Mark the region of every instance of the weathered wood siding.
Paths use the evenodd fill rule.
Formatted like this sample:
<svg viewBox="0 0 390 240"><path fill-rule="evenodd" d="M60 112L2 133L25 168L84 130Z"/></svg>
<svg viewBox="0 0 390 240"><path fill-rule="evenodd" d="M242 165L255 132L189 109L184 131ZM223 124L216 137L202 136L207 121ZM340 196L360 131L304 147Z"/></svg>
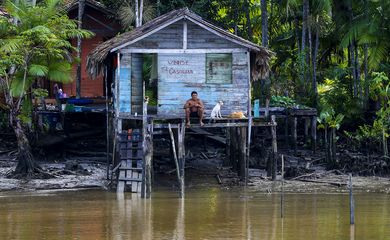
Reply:
<svg viewBox="0 0 390 240"><path fill-rule="evenodd" d="M134 54L133 52L132 56L132 60L131 67L132 65L131 84L131 109L132 115L136 113L140 114L142 113L143 95L143 77L142 73L143 69L143 55L141 54Z"/></svg>
<svg viewBox="0 0 390 240"><path fill-rule="evenodd" d="M123 49L132 49L136 48L151 49L181 49L183 45L183 22L179 21L170 25L163 29L137 42L128 46Z"/></svg>
<svg viewBox="0 0 390 240"><path fill-rule="evenodd" d="M187 39L188 49L207 49L230 48L243 48L237 44L222 38L215 34L191 22L188 22L188 30Z"/></svg>
<svg viewBox="0 0 390 240"><path fill-rule="evenodd" d="M189 99L192 91L197 91L200 98L205 104L206 115L209 115L212 109L219 100L223 100L224 104L221 111L224 116L234 111L240 111L247 112L248 102L248 74L247 53L243 52L241 53L233 53L233 61L232 68L233 80L231 84L224 84L206 83L205 64L206 54L158 54L159 77L158 84L158 114L165 115L184 115L183 106L185 102Z"/></svg>
<svg viewBox="0 0 390 240"><path fill-rule="evenodd" d="M222 108L222 114L227 115L234 111L242 111L247 114L248 106L248 97L249 91L248 76L249 69L248 64L247 49L233 42L227 40L187 20L187 49L194 49L206 50L217 49L232 49L236 50L232 54L232 79L231 83L208 83L206 80L206 53L172 53L158 53L158 114L172 116L177 115L184 116L183 105L189 99L192 91L197 91L205 106L207 115L209 115L212 109L218 101L222 100L225 104ZM119 89L120 105L120 112L140 113L142 102L142 54L127 53L123 51L124 56L121 65L121 69ZM183 19L143 39L124 48L129 50L134 49L156 49L156 53L160 49L183 49ZM126 63L126 56L133 61Z"/></svg>
<svg viewBox="0 0 390 240"><path fill-rule="evenodd" d="M131 54L126 54L121 58L120 63L119 76L119 80L117 83L116 87L118 88L116 92L118 93L119 112L128 113L132 112L131 111L131 58Z"/></svg>

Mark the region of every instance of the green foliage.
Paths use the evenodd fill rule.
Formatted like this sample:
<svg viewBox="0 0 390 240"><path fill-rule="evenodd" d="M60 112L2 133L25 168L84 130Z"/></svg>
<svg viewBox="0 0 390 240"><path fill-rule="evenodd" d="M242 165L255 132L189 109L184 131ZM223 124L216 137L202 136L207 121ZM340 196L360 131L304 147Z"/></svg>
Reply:
<svg viewBox="0 0 390 240"><path fill-rule="evenodd" d="M36 88L32 90L32 93L35 98L46 97L48 96L48 90L46 89Z"/></svg>
<svg viewBox="0 0 390 240"><path fill-rule="evenodd" d="M5 4L5 8L12 18L0 17L0 89L5 99L5 108L11 116L14 128L19 128L15 122L20 121L23 126L31 126L32 122L32 98L44 97L48 96L47 90L32 88L37 79L45 79L58 82L67 83L71 81L72 63L77 60L73 57L75 49L72 45L69 40L78 37L86 38L94 35L91 32L78 29L75 21L68 18L67 14L62 8L62 2L59 0L52 0L38 1L37 6L31 6L26 0L12 1L8 0ZM18 129L19 133L24 129ZM25 144L23 141L17 144Z"/></svg>
<svg viewBox="0 0 390 240"><path fill-rule="evenodd" d="M41 1L38 5L33 7L25 1L21 0L17 4L10 1L6 2L5 7L13 20L0 16L0 86L5 92L6 99L19 98L19 105L9 107L17 107L21 105L27 108L27 104L21 104L27 92L36 78L44 78L55 81L66 83L71 81L71 72L73 60L72 53L75 49L68 40L77 37L89 37L93 35L91 32L77 29L77 25L75 21L69 19L61 7L61 1L57 0L51 0ZM17 24L13 23L17 20Z"/></svg>
<svg viewBox="0 0 390 240"><path fill-rule="evenodd" d="M272 96L270 101L270 105L273 106L289 108L292 108L297 106L297 104L295 100L289 97L285 96Z"/></svg>
<svg viewBox="0 0 390 240"><path fill-rule="evenodd" d="M333 128L338 129L340 128L345 116L344 115L339 113L337 115L335 112L333 108L329 107L328 108L324 108L321 112L317 120L319 124L318 123L318 128L322 129L329 128Z"/></svg>

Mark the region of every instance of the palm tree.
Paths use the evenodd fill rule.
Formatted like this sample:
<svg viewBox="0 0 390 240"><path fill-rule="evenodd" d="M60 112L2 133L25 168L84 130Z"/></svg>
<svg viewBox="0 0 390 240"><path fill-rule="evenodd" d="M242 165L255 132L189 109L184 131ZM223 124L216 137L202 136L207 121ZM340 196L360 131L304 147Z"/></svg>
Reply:
<svg viewBox="0 0 390 240"><path fill-rule="evenodd" d="M262 34L262 46L267 47L268 47L268 16L267 5L267 1L265 0L261 0L261 16Z"/></svg>
<svg viewBox="0 0 390 240"><path fill-rule="evenodd" d="M16 4L9 0L6 4L6 9L17 24L15 24L4 17L0 17L0 57L0 90L2 90L6 101L6 106L9 112L10 120L17 140L18 150L18 164L14 173L32 175L35 171L39 171L32 155L30 145L24 129L24 119L26 118L21 111L23 105L30 90L35 78L44 78L60 82L69 82L71 78L72 61L73 61L72 53L75 49L68 40L77 37L87 37L92 35L92 33L77 29L76 23L68 18L65 12L60 9L60 0L47 0L36 6L32 6L28 4L23 0Z"/></svg>
<svg viewBox="0 0 390 240"><path fill-rule="evenodd" d="M85 0L79 0L78 3L78 28L79 30L82 29L84 12L85 6ZM81 97L81 60L80 60L77 65L76 87L76 97L79 98ZM80 59L81 59L82 43L81 37L77 37L77 58Z"/></svg>
<svg viewBox="0 0 390 240"><path fill-rule="evenodd" d="M122 26L126 29L130 29L133 24L134 24L135 28L141 26L143 22L146 22L154 18L155 14L155 10L154 6L147 1L139 0L141 1L135 0L134 2L131 0L127 0L123 2L123 3L119 8L118 12L118 16L121 22Z"/></svg>

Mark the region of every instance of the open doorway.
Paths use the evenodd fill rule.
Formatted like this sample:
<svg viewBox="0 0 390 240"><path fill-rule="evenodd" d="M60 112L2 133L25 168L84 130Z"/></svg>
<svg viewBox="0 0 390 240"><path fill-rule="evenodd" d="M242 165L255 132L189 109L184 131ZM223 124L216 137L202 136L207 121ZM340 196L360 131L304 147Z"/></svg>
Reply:
<svg viewBox="0 0 390 240"><path fill-rule="evenodd" d="M145 96L149 96L148 110L148 114L157 114L158 94L158 71L157 56L156 52L151 54L143 54L143 80L145 83Z"/></svg>

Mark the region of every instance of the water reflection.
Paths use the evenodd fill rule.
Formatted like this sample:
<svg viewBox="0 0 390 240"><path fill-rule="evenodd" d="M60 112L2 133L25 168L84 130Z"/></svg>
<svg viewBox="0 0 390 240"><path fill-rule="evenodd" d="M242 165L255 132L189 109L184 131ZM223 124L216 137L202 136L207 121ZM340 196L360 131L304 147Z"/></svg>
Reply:
<svg viewBox="0 0 390 240"><path fill-rule="evenodd" d="M99 191L58 193L50 195L17 195L9 196L3 193L0 197L0 239L143 239L176 239L180 240L201 239L281 239L286 240L299 239L385 239L390 237L390 196L382 194L355 194L356 210L356 226L349 226L349 214L348 195L340 194L285 194L284 218L280 218L280 196L276 194L268 195L261 193L226 191L212 188L187 192L185 200L177 198L177 194L169 191L154 192L152 199L142 199L136 194L121 194Z"/></svg>

